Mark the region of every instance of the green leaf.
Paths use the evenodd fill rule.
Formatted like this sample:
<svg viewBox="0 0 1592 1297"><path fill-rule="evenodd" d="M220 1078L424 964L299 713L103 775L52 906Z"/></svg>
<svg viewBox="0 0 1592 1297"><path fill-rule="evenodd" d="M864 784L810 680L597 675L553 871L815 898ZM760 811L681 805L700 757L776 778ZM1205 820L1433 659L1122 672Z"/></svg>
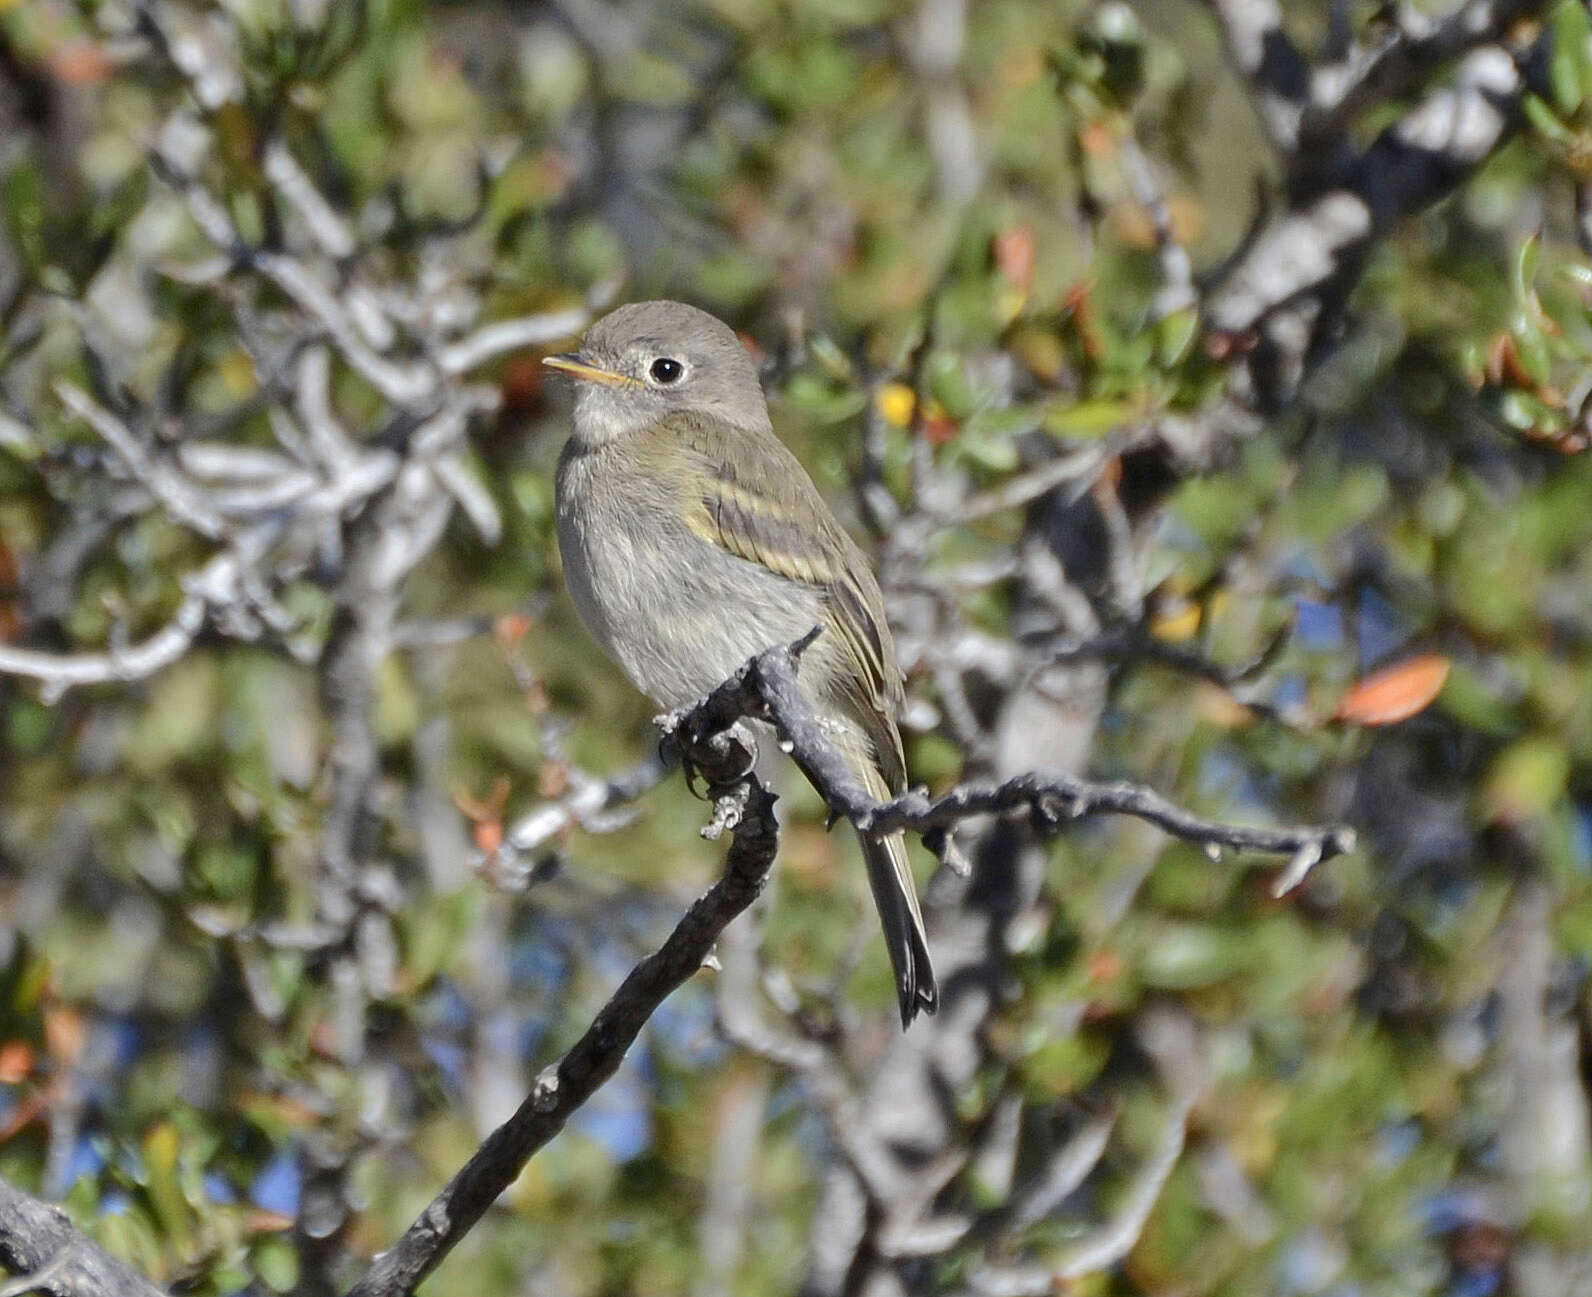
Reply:
<svg viewBox="0 0 1592 1297"><path fill-rule="evenodd" d="M1533 382L1540 385L1547 384L1551 376L1551 358L1547 340L1536 321L1530 314L1524 312L1516 322L1514 333L1515 350L1522 367ZM1534 294L1530 304L1535 305Z"/></svg>
<svg viewBox="0 0 1592 1297"><path fill-rule="evenodd" d="M1521 432L1528 432L1536 428L1542 408L1540 403L1527 393L1517 390L1503 392L1499 402L1499 414L1505 423Z"/></svg>
<svg viewBox="0 0 1592 1297"><path fill-rule="evenodd" d="M181 1188L179 1158L181 1151L181 1137L175 1125L169 1121L161 1121L149 1131L143 1142L144 1163L150 1200L164 1230L176 1246L180 1255L188 1256L193 1242L193 1211Z"/></svg>
<svg viewBox="0 0 1592 1297"><path fill-rule="evenodd" d="M298 1280L298 1266L295 1252L288 1238L272 1237L261 1240L255 1247L252 1258L254 1269L261 1281L274 1291L286 1293L296 1287Z"/></svg>
<svg viewBox="0 0 1592 1297"><path fill-rule="evenodd" d="M1574 147L1578 142L1577 134L1563 123L1555 113L1552 107L1536 95L1527 93L1522 100L1522 109L1529 122L1543 135L1555 143L1567 148Z"/></svg>
<svg viewBox="0 0 1592 1297"><path fill-rule="evenodd" d="M1161 989L1190 989L1218 982L1239 972L1247 965L1249 958L1242 933L1204 925L1184 924L1167 926L1143 955L1139 969L1142 980L1148 985Z"/></svg>
<svg viewBox="0 0 1592 1297"><path fill-rule="evenodd" d="M1014 438L983 428L969 426L965 428L950 445L955 457L975 463L995 473L1011 473L1018 465L1017 447Z"/></svg>
<svg viewBox="0 0 1592 1297"><path fill-rule="evenodd" d="M1521 243L1512 262L1513 285L1516 298L1523 300L1533 295L1536 273L1540 259L1541 245L1541 238L1539 234L1532 234Z"/></svg>
<svg viewBox="0 0 1592 1297"><path fill-rule="evenodd" d="M1044 428L1057 436L1073 438L1097 438L1108 434L1130 420L1137 408L1136 403L1122 399L1089 399L1069 405L1052 407L1044 416Z"/></svg>
<svg viewBox="0 0 1592 1297"><path fill-rule="evenodd" d="M1030 1096L1036 1103L1053 1099L1058 1096L1075 1093L1097 1076L1108 1060L1110 1050L1107 1038L1096 1032L1075 1032L1057 1037L1047 1037L1024 1061L1024 1076Z"/></svg>
<svg viewBox="0 0 1592 1297"><path fill-rule="evenodd" d="M1513 824L1536 819L1553 807L1565 793L1570 767L1568 754L1560 740L1544 735L1521 738L1505 749L1492 763L1481 789L1481 808L1487 822Z"/></svg>
<svg viewBox="0 0 1592 1297"><path fill-rule="evenodd" d="M1569 262L1558 267L1558 273L1562 276L1583 289L1592 289L1592 267L1584 263L1574 262Z"/></svg>
<svg viewBox="0 0 1592 1297"><path fill-rule="evenodd" d="M1548 75L1556 107L1563 116L1571 117L1581 109L1592 87L1592 21L1583 2L1558 4L1554 17Z"/></svg>
<svg viewBox="0 0 1592 1297"><path fill-rule="evenodd" d="M243 899L253 887L255 880L255 861L253 851L244 847L227 844L209 844L198 853L196 872L218 900L234 901Z"/></svg>
<svg viewBox="0 0 1592 1297"><path fill-rule="evenodd" d="M1514 708L1509 700L1500 696L1489 680L1463 662L1453 662L1437 705L1445 713L1469 729L1485 735L1503 736L1515 731L1518 725Z"/></svg>
<svg viewBox="0 0 1592 1297"><path fill-rule="evenodd" d="M1176 366L1186 357L1198 333L1199 317L1196 308L1188 307L1169 314L1160 321L1157 327L1157 338L1160 363L1165 366Z"/></svg>
<svg viewBox="0 0 1592 1297"><path fill-rule="evenodd" d="M974 403L972 391L960 355L941 351L931 358L926 368L929 391L954 419L961 420L971 413Z"/></svg>
<svg viewBox="0 0 1592 1297"><path fill-rule="evenodd" d="M786 389L787 399L796 407L820 423L835 423L858 416L866 406L867 396L863 390L854 386L832 386L812 374L802 373L793 376Z"/></svg>

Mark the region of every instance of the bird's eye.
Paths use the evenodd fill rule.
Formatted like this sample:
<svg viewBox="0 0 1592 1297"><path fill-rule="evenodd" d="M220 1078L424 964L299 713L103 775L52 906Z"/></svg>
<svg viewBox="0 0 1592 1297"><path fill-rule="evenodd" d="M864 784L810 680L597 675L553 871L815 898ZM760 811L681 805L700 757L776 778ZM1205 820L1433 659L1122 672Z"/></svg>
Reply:
<svg viewBox="0 0 1592 1297"><path fill-rule="evenodd" d="M653 361L649 371L651 378L657 383L666 385L676 383L684 375L684 366L677 360L666 357L662 357Z"/></svg>

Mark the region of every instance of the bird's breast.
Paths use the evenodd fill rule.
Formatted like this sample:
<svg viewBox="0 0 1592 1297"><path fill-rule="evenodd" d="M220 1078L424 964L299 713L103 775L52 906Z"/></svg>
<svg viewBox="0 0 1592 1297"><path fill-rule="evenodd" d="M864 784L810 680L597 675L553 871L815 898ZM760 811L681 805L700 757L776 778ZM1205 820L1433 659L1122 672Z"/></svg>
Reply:
<svg viewBox="0 0 1592 1297"><path fill-rule="evenodd" d="M674 708L696 700L764 648L799 637L822 619L820 592L736 557L694 534L669 507L673 492L606 451L570 449L560 463L556 499L556 526L567 586L580 615L596 639L641 690L662 706Z"/></svg>

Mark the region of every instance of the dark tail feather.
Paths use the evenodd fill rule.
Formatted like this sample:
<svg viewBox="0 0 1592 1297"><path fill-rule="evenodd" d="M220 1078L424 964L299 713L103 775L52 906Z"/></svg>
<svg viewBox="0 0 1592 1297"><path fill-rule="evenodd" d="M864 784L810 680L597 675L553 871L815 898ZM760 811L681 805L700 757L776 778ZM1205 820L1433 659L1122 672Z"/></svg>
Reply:
<svg viewBox="0 0 1592 1297"><path fill-rule="evenodd" d="M927 945L925 929L908 860L904 835L897 833L882 839L863 838L862 846L870 883L894 972L903 1027L908 1027L919 1010L933 1014L938 1005L938 991Z"/></svg>

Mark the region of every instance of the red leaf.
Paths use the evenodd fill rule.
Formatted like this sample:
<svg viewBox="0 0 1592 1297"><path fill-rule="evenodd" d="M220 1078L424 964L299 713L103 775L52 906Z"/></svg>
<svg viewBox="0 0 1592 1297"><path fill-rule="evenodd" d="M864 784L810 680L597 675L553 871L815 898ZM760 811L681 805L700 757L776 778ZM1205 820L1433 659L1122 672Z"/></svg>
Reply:
<svg viewBox="0 0 1592 1297"><path fill-rule="evenodd" d="M1110 157L1115 149L1115 141L1110 130L1102 121L1090 121L1079 130L1077 138L1083 152L1092 158L1104 160Z"/></svg>
<svg viewBox="0 0 1592 1297"><path fill-rule="evenodd" d="M922 419L919 431L926 441L932 446L942 446L954 440L958 432L957 424L950 418L942 414L935 414Z"/></svg>
<svg viewBox="0 0 1592 1297"><path fill-rule="evenodd" d="M1397 723L1422 711L1434 700L1443 687L1450 670L1450 660L1441 655L1432 654L1419 656L1375 672L1356 683L1340 700L1334 713L1334 719L1366 726L1379 726Z"/></svg>
<svg viewBox="0 0 1592 1297"><path fill-rule="evenodd" d="M518 613L501 614L496 620L493 629L495 637L505 650L512 648L525 636L534 624L534 618L528 614Z"/></svg>
<svg viewBox="0 0 1592 1297"><path fill-rule="evenodd" d="M49 54L49 67L55 78L65 85L74 87L94 85L104 80L111 69L111 63L103 49L89 40L72 40L58 46Z"/></svg>
<svg viewBox="0 0 1592 1297"><path fill-rule="evenodd" d="M1001 274L1016 288L1026 293L1032 285L1036 255L1035 239L1031 227L1019 224L1007 228L996 236L994 242L994 260Z"/></svg>
<svg viewBox="0 0 1592 1297"><path fill-rule="evenodd" d="M35 1066L35 1054L31 1045L21 1040L10 1040L0 1045L0 1083L11 1084L18 1084L27 1079Z"/></svg>
<svg viewBox="0 0 1592 1297"><path fill-rule="evenodd" d="M499 820L484 820L475 823L472 829L472 835L475 846L482 854L490 856L496 853L502 845L504 838L504 828Z"/></svg>

